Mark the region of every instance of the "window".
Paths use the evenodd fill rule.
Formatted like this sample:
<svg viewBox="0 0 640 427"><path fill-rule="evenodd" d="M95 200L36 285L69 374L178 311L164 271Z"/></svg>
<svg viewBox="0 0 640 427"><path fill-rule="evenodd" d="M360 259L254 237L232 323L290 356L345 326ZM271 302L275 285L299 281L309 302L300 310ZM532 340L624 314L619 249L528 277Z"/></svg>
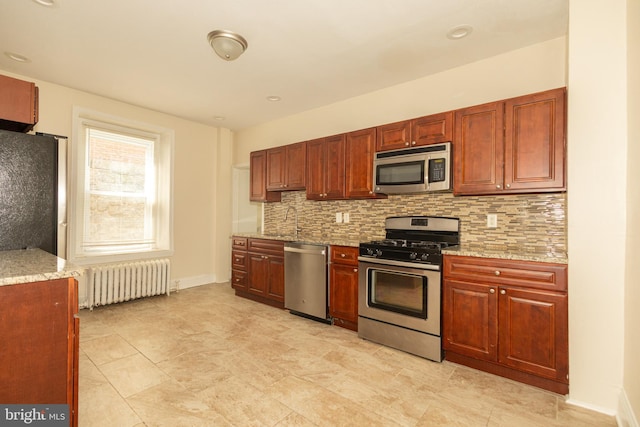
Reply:
<svg viewBox="0 0 640 427"><path fill-rule="evenodd" d="M71 241L69 247L69 259L79 263L104 262L169 255L172 249L171 234L171 187L173 132L152 126L127 122L121 119L103 117L98 113L77 109L74 115L74 134L71 155L73 203L69 234Z"/></svg>

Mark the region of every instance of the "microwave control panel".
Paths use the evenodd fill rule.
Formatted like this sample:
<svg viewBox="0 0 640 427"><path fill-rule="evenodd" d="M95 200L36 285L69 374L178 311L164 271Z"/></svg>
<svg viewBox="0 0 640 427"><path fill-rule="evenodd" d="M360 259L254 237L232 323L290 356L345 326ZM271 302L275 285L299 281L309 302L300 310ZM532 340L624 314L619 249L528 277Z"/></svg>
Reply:
<svg viewBox="0 0 640 427"><path fill-rule="evenodd" d="M438 158L434 159L429 159L428 167L428 171L429 183L437 182L441 182L445 181L446 177L446 165L447 161L443 158Z"/></svg>

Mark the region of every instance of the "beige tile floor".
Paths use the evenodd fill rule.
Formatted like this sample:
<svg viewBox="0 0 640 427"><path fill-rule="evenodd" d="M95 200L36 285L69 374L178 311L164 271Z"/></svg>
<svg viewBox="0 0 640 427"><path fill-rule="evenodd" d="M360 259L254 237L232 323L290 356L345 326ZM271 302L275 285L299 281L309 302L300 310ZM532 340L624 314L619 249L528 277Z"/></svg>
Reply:
<svg viewBox="0 0 640 427"><path fill-rule="evenodd" d="M215 284L184 290L174 294L81 311L79 421L81 427L104 426L416 426L616 426L614 418L566 404L564 397L448 362L436 363L360 339L354 332L291 315L287 312L236 297L228 284Z"/></svg>

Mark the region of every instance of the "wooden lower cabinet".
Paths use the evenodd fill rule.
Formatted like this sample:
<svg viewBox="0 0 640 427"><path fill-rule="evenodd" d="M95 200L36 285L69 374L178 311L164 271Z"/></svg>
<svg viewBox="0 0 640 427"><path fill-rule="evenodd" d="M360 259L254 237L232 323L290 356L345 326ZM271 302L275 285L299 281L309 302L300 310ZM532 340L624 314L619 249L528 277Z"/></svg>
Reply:
<svg viewBox="0 0 640 427"><path fill-rule="evenodd" d="M232 237L232 266L231 285L235 290L246 291L247 287L248 257L247 250L248 239L244 237Z"/></svg>
<svg viewBox="0 0 640 427"><path fill-rule="evenodd" d="M37 282L0 286L0 341L3 345L0 354L0 401L4 404L69 404L70 426L77 426L78 392L78 374L79 340L78 296L77 281L73 278L66 278Z"/></svg>
<svg viewBox="0 0 640 427"><path fill-rule="evenodd" d="M542 263L446 255L444 260L443 277L443 344L446 354L446 359L562 394L568 394L568 315L567 268L565 264Z"/></svg>
<svg viewBox="0 0 640 427"><path fill-rule="evenodd" d="M280 308L284 308L284 242L276 240L234 237L232 239L232 270L231 285L235 290L236 295L274 306Z"/></svg>
<svg viewBox="0 0 640 427"><path fill-rule="evenodd" d="M338 246L331 246L329 300L329 313L332 318L334 325L357 331L358 313L358 248L354 247Z"/></svg>

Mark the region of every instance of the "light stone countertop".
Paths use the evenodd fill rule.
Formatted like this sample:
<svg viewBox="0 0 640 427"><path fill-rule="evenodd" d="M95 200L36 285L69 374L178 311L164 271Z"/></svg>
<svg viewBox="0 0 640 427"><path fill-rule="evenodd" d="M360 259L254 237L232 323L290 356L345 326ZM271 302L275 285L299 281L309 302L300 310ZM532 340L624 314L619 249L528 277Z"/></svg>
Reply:
<svg viewBox="0 0 640 427"><path fill-rule="evenodd" d="M566 253L559 253L536 251L532 251L514 248L502 247L497 247L488 245L478 244L471 245L467 244L446 248L441 252L445 255L454 255L504 259L542 262L551 263L568 264L568 258Z"/></svg>
<svg viewBox="0 0 640 427"><path fill-rule="evenodd" d="M360 243L360 240L333 239L329 237L318 237L300 236L297 238L292 235L260 234L262 233L233 233L232 236L240 237L255 238L271 240L276 240L288 242L297 242L327 245L358 247Z"/></svg>
<svg viewBox="0 0 640 427"><path fill-rule="evenodd" d="M0 251L0 286L34 282L81 276L85 272L83 268L73 265L65 260L40 249L28 249L24 250Z"/></svg>
<svg viewBox="0 0 640 427"><path fill-rule="evenodd" d="M568 264L568 258L566 253L558 253L538 251L533 251L510 247L505 247L479 243L477 244L463 244L443 249L442 254L480 257L542 262L553 263ZM234 233L233 236L242 237L286 241L294 241L330 245L358 247L361 242L354 240L344 240L328 238L316 238L300 237L297 239L292 235L283 235L252 233ZM365 239L364 242L371 240Z"/></svg>

